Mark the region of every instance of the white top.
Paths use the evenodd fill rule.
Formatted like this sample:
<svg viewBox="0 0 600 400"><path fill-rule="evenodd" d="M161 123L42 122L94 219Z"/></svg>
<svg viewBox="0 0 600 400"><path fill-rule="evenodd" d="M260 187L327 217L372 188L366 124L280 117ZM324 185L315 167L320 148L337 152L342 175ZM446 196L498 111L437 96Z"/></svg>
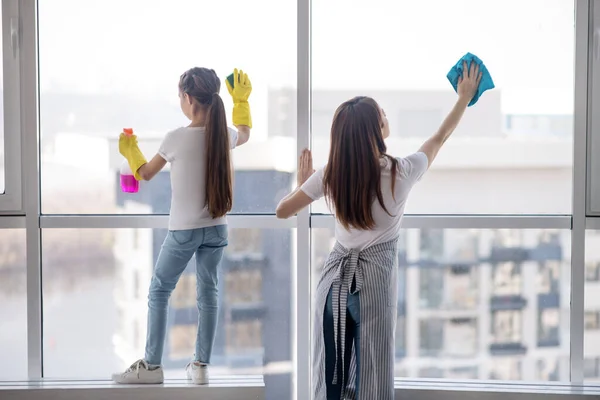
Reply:
<svg viewBox="0 0 600 400"><path fill-rule="evenodd" d="M417 152L405 158L398 158L399 163L396 178L394 198L391 189L391 161L385 158L381 158L381 190L384 203L391 216L383 209L376 197L372 205L372 213L376 226L371 230L360 230L354 229L346 230L336 218L335 231L335 238L342 245L348 249L362 250L370 246L392 240L398 236L406 201L413 186L422 176L428 168L428 158L423 152ZM323 180L324 168L320 168L302 185L301 190L313 200L317 200L324 196Z"/></svg>
<svg viewBox="0 0 600 400"><path fill-rule="evenodd" d="M213 219L205 205L206 136L204 127L181 127L170 132L166 135L160 147L158 154L171 164L170 178L172 192L169 225L169 230L186 230L226 224L226 217ZM228 128L231 149L235 147L238 135L236 129Z"/></svg>

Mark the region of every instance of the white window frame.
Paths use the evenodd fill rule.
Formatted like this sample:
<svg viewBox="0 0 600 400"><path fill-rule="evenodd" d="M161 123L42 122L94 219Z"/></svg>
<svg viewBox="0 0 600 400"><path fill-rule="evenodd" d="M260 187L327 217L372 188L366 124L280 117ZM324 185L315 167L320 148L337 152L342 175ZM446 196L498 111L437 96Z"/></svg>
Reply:
<svg viewBox="0 0 600 400"><path fill-rule="evenodd" d="M18 5L18 0L2 0L2 37L4 104L4 173L5 185L4 192L0 194L0 213L20 213L22 209L22 183L20 112L21 108L20 97L20 61L21 53L20 49L21 29Z"/></svg>
<svg viewBox="0 0 600 400"><path fill-rule="evenodd" d="M9 138L6 169L11 171L7 178L7 197L0 196L0 211L23 211L25 216L0 216L0 228L26 228L27 270L28 373L30 381L43 378L41 283L41 229L90 228L167 228L168 219L165 215L131 216L104 215L100 216L59 215L42 215L40 206L39 134L37 0L2 0L5 95L5 121L14 116L5 127L5 139ZM595 199L589 179L593 177L589 152L600 154L600 132L594 152L594 122L600 115L600 106L594 105L594 94L600 89L600 75L595 79L593 47L587 45L594 40L595 27L600 28L600 3L589 0L573 0L575 4L575 75L573 194L572 213L566 215L407 215L403 221L403 228L486 229L571 229L571 301L570 332L571 352L570 375L572 384L583 383L584 294L585 229L600 229L600 218L596 218L590 201ZM311 214L310 210L304 210L290 220L279 220L273 215L232 215L228 217L231 228L272 228L295 229L291 288L292 296L293 391L290 397L297 400L310 399L311 353L311 228L333 228L334 221L331 215ZM311 0L297 0L297 154L311 144ZM397 393L402 390L404 395L419 395L435 386L440 393L450 386L479 395L483 390L523 392L534 390L532 385L521 382L451 382L447 380L412 380L398 379ZM13 59L10 44L10 19L14 14L20 23L18 57ZM598 213L600 217L600 183L598 183ZM588 90L589 79L599 83ZM549 383L539 389L548 392ZM586 149L588 139L593 146ZM530 394L524 394L523 399L530 398ZM600 47L600 31L597 39ZM21 190L27 194L21 198Z"/></svg>
<svg viewBox="0 0 600 400"><path fill-rule="evenodd" d="M589 90L588 121L589 126L587 139L589 144L587 151L587 189L586 194L587 200L586 215L590 217L600 217L600 3L592 1L590 5L589 51L588 54L589 62L588 85Z"/></svg>

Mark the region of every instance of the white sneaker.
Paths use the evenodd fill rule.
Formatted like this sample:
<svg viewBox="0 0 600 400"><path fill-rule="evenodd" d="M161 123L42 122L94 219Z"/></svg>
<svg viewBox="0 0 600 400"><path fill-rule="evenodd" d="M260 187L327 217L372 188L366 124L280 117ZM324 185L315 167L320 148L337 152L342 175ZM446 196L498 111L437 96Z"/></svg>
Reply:
<svg viewBox="0 0 600 400"><path fill-rule="evenodd" d="M209 383L208 366L197 362L190 362L186 367L187 378L192 381L193 384L200 385L204 385Z"/></svg>
<svg viewBox="0 0 600 400"><path fill-rule="evenodd" d="M112 375L112 379L115 383L122 384L162 384L164 380L163 368L159 366L151 370L146 360L140 359L131 365L125 372Z"/></svg>

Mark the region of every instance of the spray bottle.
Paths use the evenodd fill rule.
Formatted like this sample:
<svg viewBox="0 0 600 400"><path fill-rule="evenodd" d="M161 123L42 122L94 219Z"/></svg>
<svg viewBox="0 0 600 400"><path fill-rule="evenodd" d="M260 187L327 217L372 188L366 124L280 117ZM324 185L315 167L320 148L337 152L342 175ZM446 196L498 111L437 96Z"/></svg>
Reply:
<svg viewBox="0 0 600 400"><path fill-rule="evenodd" d="M137 193L139 190L139 181L135 177L131 169L127 160L124 160L121 166L120 171L120 181L121 187L123 192L128 193ZM128 136L133 136L133 129L129 128L123 129L123 133Z"/></svg>

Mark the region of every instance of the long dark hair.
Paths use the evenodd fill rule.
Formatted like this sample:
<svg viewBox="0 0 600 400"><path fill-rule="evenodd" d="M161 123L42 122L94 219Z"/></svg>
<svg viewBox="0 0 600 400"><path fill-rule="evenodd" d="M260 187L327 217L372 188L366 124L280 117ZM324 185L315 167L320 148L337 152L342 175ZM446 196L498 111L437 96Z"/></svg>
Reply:
<svg viewBox="0 0 600 400"><path fill-rule="evenodd" d="M213 69L195 67L181 74L179 85L180 91L195 99L206 111L205 131L206 135L206 149L205 204L212 218L218 218L223 216L231 210L233 201L232 176L232 170L230 156L230 143L225 110L223 102L219 94L221 82Z"/></svg>
<svg viewBox="0 0 600 400"><path fill-rule="evenodd" d="M358 96L341 104L335 112L331 130L331 144L328 162L324 172L323 182L325 195L329 205L334 207L336 218L346 229L353 228L363 230L373 229L375 225L371 208L375 197L387 213L391 215L385 206L380 185L381 177L380 157L386 157L391 161L392 185L392 193L394 193L398 161L394 158L386 154L387 149L382 133L383 122L378 104L370 97Z"/></svg>

